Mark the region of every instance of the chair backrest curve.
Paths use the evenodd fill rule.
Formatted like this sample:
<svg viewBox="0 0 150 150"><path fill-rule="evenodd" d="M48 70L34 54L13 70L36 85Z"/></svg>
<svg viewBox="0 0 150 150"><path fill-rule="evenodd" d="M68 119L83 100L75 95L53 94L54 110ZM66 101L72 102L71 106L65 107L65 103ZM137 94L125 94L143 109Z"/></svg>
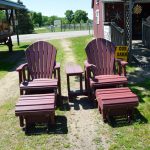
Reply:
<svg viewBox="0 0 150 150"><path fill-rule="evenodd" d="M94 75L101 75L114 74L114 65L115 49L115 45L111 42L105 39L99 38L97 39L95 39L88 43L88 44L85 49L87 56L87 60L90 64L94 64L96 67L94 71Z"/></svg>
<svg viewBox="0 0 150 150"><path fill-rule="evenodd" d="M32 79L43 78L52 78L52 74L54 65L55 64L56 56L56 52L57 52L55 47L49 43L44 41L38 41L29 46L25 52L26 54L29 70L29 71L31 75Z"/></svg>

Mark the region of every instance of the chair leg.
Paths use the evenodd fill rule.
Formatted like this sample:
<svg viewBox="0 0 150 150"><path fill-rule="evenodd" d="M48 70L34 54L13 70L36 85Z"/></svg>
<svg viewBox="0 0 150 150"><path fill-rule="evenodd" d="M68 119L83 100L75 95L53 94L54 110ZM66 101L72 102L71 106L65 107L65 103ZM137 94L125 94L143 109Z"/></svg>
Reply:
<svg viewBox="0 0 150 150"><path fill-rule="evenodd" d="M24 120L23 116L19 116L20 127L23 127L24 125Z"/></svg>
<svg viewBox="0 0 150 150"><path fill-rule="evenodd" d="M20 95L23 95L23 90L20 89Z"/></svg>
<svg viewBox="0 0 150 150"><path fill-rule="evenodd" d="M98 108L101 115L102 112L100 106L98 104Z"/></svg>
<svg viewBox="0 0 150 150"><path fill-rule="evenodd" d="M91 90L92 89L88 88L88 99L91 100L92 98Z"/></svg>
<svg viewBox="0 0 150 150"><path fill-rule="evenodd" d="M50 118L52 126L56 125L55 124L55 111L53 111L50 116Z"/></svg>
<svg viewBox="0 0 150 150"><path fill-rule="evenodd" d="M86 71L84 72L85 76L84 74L85 84L85 90L86 92L88 88L87 83L86 75Z"/></svg>

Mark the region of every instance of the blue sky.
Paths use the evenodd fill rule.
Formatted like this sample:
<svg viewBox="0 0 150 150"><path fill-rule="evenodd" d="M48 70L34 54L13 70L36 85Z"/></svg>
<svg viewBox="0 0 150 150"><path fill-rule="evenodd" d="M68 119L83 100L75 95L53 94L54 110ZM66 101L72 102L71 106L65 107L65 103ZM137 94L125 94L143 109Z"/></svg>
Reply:
<svg viewBox="0 0 150 150"><path fill-rule="evenodd" d="M64 17L64 12L69 9L69 10L73 10L74 11L80 9L85 10L88 14L88 16L91 20L92 18L92 13L91 4L91 0L21 0L28 9L36 12L41 12L43 16L44 15L49 16L56 15L60 17ZM16 2L18 1L16 0L11 0Z"/></svg>

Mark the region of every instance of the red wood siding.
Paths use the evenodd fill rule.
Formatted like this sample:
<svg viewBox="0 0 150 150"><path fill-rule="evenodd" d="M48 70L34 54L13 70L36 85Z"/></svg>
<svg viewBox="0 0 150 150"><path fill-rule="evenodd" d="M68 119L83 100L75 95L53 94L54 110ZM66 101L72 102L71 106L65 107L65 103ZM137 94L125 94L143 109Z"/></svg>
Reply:
<svg viewBox="0 0 150 150"><path fill-rule="evenodd" d="M103 21L104 23L103 18L103 4L104 3L100 2L97 4L96 5L96 0L94 0L93 11L93 18L94 32L94 36L97 38L104 38L104 30ZM96 10L99 10L99 24L97 24L96 19Z"/></svg>

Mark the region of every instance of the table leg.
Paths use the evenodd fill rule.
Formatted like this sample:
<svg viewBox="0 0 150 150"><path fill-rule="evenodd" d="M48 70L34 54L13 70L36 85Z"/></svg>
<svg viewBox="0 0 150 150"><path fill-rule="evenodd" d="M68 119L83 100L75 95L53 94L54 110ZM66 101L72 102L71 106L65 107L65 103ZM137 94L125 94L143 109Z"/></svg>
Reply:
<svg viewBox="0 0 150 150"><path fill-rule="evenodd" d="M68 93L68 97L70 93L70 84L69 75L67 75L67 83Z"/></svg>
<svg viewBox="0 0 150 150"><path fill-rule="evenodd" d="M80 76L80 92L83 92L82 79L82 73Z"/></svg>

